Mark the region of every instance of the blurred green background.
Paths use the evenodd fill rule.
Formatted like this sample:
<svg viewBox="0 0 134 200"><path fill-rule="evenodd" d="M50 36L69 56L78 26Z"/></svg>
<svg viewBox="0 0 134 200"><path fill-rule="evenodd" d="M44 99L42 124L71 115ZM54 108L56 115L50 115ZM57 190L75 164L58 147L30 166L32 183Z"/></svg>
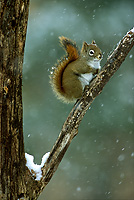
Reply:
<svg viewBox="0 0 134 200"><path fill-rule="evenodd" d="M126 32L134 26L134 0L129 0L125 1L109 0L56 0L31 0L24 61L23 74L23 96L24 118L24 129L25 151L30 154L34 155L36 163L40 164L42 156L51 149L58 136L62 126L70 111L73 105L64 104L57 99L53 93L49 83L49 76L51 68L65 53L63 49L59 46L59 36L63 35L76 41L80 49L83 41L90 42L94 39L103 52L104 56L101 65L104 65L108 56ZM84 117L80 125L78 134L72 142L59 167L46 188L39 198L39 200L103 200L107 199L116 200L130 200L134 199L134 48L133 48L120 68L105 87L101 95L97 97Z"/></svg>

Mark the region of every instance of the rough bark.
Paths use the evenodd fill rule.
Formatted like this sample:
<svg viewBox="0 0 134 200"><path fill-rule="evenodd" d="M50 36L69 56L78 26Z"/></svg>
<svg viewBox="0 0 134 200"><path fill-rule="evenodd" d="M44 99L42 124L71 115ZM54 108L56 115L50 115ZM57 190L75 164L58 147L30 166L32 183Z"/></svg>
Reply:
<svg viewBox="0 0 134 200"><path fill-rule="evenodd" d="M1 5L1 45L0 54L1 58L0 73L0 125L1 123L0 132L0 199L8 200L11 199L15 200L23 198L26 199L37 199L40 194L50 180L57 168L72 140L77 134L79 125L82 119L90 105L96 97L102 90L105 85L120 66L131 49L134 44L134 29L128 32L120 42L117 47L109 58L103 69L92 82L91 85L86 87L83 96L74 106L63 126L60 134L42 170L42 174L43 176L40 181L36 181L31 173L26 166L24 150L23 132L22 113L22 67L26 34L28 14L29 0L18 0L10 1L2 0Z"/></svg>
<svg viewBox="0 0 134 200"><path fill-rule="evenodd" d="M1 22L0 37L1 35L0 58L1 62L0 67L0 118L1 122L0 135L0 199L16 199L23 194L23 177L25 173L25 161L23 137L22 114L22 69L24 49L26 33L27 25L28 14L29 2L28 0L23 1L23 0L10 1L2 0L1 3L1 7L0 16Z"/></svg>

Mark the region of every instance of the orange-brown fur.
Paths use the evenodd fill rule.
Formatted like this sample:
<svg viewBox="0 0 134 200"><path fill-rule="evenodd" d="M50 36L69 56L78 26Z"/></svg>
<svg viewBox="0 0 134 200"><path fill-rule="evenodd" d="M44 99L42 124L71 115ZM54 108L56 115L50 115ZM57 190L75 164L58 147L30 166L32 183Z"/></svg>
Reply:
<svg viewBox="0 0 134 200"><path fill-rule="evenodd" d="M95 68L95 64L92 61L95 59L101 60L102 55L100 50L94 41L93 40L91 44L87 44L85 41L80 52L75 42L63 36L61 36L60 38L59 36L60 42L61 44L64 48L67 54L54 68L54 70L50 77L50 81L54 92L56 93L57 97L68 103L82 96L83 88L83 82L80 81L86 81L86 79L81 77L86 74L90 76L91 73L93 76L98 73L99 69L100 68ZM91 55L90 54L90 50L94 52L93 56ZM88 84L89 84L88 80L84 85L87 83ZM91 64L90 63L91 60Z"/></svg>
<svg viewBox="0 0 134 200"><path fill-rule="evenodd" d="M80 53L76 44L76 43L69 39L63 36L59 37L61 45L65 50L67 54L64 58L59 61L59 62L56 66L51 76L50 77L50 82L54 91L58 97L59 98L64 100L65 102L65 97L64 99L65 93L64 88L62 86L62 81L63 73L65 69L68 65L70 63L73 61L77 60L79 58L80 54Z"/></svg>

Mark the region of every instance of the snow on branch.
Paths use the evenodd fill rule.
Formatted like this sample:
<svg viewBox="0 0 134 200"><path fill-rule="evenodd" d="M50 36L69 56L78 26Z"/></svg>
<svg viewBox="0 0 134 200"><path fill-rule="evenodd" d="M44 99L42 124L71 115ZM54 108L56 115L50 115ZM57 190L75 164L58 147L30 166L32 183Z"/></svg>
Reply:
<svg viewBox="0 0 134 200"><path fill-rule="evenodd" d="M44 165L46 161L49 156L50 152L46 153L42 158L41 165L38 165L34 163L34 157L31 155L27 153L25 153L26 163L26 165L30 171L34 179L39 181L40 180L42 176L42 172L41 169Z"/></svg>

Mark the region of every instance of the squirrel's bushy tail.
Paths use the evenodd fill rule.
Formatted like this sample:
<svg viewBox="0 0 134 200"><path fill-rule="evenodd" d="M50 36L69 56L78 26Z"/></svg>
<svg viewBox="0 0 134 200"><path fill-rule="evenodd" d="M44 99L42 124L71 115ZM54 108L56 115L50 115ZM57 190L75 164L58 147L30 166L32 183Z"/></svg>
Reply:
<svg viewBox="0 0 134 200"><path fill-rule="evenodd" d="M62 86L62 79L63 73L68 64L77 59L80 55L79 49L78 48L75 42L63 36L59 37L61 45L65 50L67 54L67 55L63 57L60 61L59 60L57 65L51 69L54 70L51 72L50 81L51 84L54 91L58 97L59 98L64 100L64 94L65 96L64 89Z"/></svg>
<svg viewBox="0 0 134 200"><path fill-rule="evenodd" d="M80 54L79 50L75 42L70 39L67 38L63 36L62 36L60 37L59 37L61 45L65 50L67 53L67 57L70 62L74 61L74 60L78 59L78 58Z"/></svg>

